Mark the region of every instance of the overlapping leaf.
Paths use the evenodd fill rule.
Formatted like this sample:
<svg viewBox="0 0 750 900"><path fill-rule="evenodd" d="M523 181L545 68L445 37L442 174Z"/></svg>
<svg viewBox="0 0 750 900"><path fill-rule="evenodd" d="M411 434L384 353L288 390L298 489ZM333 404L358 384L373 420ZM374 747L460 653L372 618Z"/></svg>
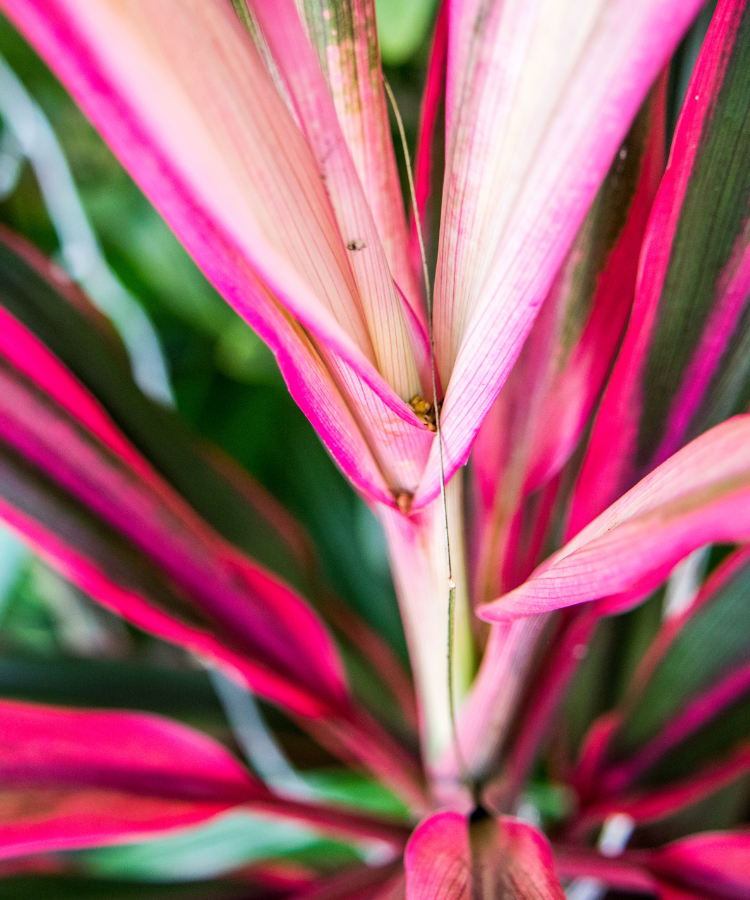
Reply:
<svg viewBox="0 0 750 900"><path fill-rule="evenodd" d="M269 673L256 686L285 703L283 687L278 695L271 686L285 670L291 682L319 681L308 695L315 699L309 713L326 697L333 709L346 703L346 690L336 653L320 622L293 592L230 549L156 476L114 428L96 403L37 340L7 313L3 313L2 408L0 416L6 477L3 481L4 504L17 528L24 531L22 520L29 520L26 534L54 557L53 541L45 546L38 527L52 529L71 555L94 561L112 539L112 528L125 536L114 542L119 551L137 559L137 546L152 560L146 567L158 592L155 607L175 612L193 628L209 628L212 619L227 647L256 660ZM113 565L100 571L101 577L137 592L128 569ZM66 529L60 491L69 491L77 501L70 505ZM98 532L82 527L93 516L109 523L109 529ZM150 595L141 582L141 604ZM294 673L301 652L308 658ZM295 687L286 698L294 706ZM308 641L315 631L315 650ZM45 492L51 499L40 507ZM66 568L76 569L68 556ZM78 524L77 532L70 532L74 520ZM297 628L299 640L292 640Z"/></svg>
<svg viewBox="0 0 750 900"><path fill-rule="evenodd" d="M479 609L480 617L493 621L547 611L590 600L608 598L601 611L612 612L632 605L660 584L678 561L697 548L713 542L736 543L750 540L750 417L739 415L699 437L652 472L537 569L523 586Z"/></svg>
<svg viewBox="0 0 750 900"><path fill-rule="evenodd" d="M443 418L448 475L466 460L473 438L500 390L604 177L640 105L699 4L592 2L583 5L562 0L532 2L455 4L449 15L446 116L447 154L440 255L435 288L435 339L441 383L446 390ZM415 502L419 504L437 493L439 461L434 450Z"/></svg>
<svg viewBox="0 0 750 900"><path fill-rule="evenodd" d="M572 453L602 389L632 305L639 249L663 167L664 80L637 118L587 216L545 302L506 384L479 432L472 457L480 505L478 516L479 567L477 586L480 600L488 601L500 593L503 567L521 570L524 556L517 523L511 532L513 520L523 499L558 473ZM515 587L517 575L507 571L505 583Z"/></svg>
<svg viewBox="0 0 750 900"><path fill-rule="evenodd" d="M711 578L692 607L679 618L668 621L640 665L629 688L622 711L623 721L614 738L614 756L623 760L640 750L635 758L624 764L620 777L629 781L743 695L750 687L750 648L745 629L750 568L747 550L734 554ZM619 781L615 772L608 780Z"/></svg>
<svg viewBox="0 0 750 900"><path fill-rule="evenodd" d="M123 350L118 351L116 336L108 322L69 281L64 281L42 253L6 229L0 230L0 303L54 353L99 402L130 442L218 533L299 588L309 587L307 550L280 508L246 474L241 475L214 450L210 457L176 415L147 398L134 382Z"/></svg>
<svg viewBox="0 0 750 900"><path fill-rule="evenodd" d="M576 877L595 879L613 889L655 895L664 900L695 900L709 896L735 900L750 895L750 840L747 832L704 832L651 851L626 851L623 855L614 858L600 855L591 850L562 846L555 848L556 865L561 876L569 878Z"/></svg>
<svg viewBox="0 0 750 900"><path fill-rule="evenodd" d="M569 534L575 533L654 465L660 464L684 443L724 418L746 409L748 317L746 302L750 292L750 234L747 223L750 194L750 115L747 99L750 88L750 14L745 3L728 0L719 4L696 66L677 127L667 169L646 235L632 320L595 425L571 515ZM619 436L613 449L612 435Z"/></svg>
<svg viewBox="0 0 750 900"><path fill-rule="evenodd" d="M538 831L510 817L502 817L496 820L484 814L473 816L472 820L453 812L437 813L420 824L409 841L405 857L407 900L468 900L473 897L485 900L499 896L523 900L562 900L564 895L555 875L549 845Z"/></svg>
<svg viewBox="0 0 750 900"><path fill-rule="evenodd" d="M314 156L230 4L159 4L159 15L137 3L95 6L71 3L29 5L10 2L4 8L41 50L219 290L272 347L292 393L342 467L366 494L391 504L393 488L414 488L430 445L431 435L379 373L349 256L361 252L360 235L341 235ZM381 344L397 337L381 331ZM131 80L132 71L142 72L144 80ZM115 49L109 45L115 34L120 36Z"/></svg>
<svg viewBox="0 0 750 900"><path fill-rule="evenodd" d="M307 821L337 833L374 836L397 843L404 838L399 828L374 819L277 798L241 766L225 748L201 734L159 717L136 713L84 711L3 701L0 709L3 725L0 759L2 820L0 824L0 857L121 842L205 821L231 808L249 804L256 811Z"/></svg>

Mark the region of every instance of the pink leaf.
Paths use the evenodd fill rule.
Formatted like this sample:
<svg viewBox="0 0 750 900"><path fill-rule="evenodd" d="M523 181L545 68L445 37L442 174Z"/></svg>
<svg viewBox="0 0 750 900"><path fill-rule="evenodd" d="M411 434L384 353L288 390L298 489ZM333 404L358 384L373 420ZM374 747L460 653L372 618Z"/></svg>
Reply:
<svg viewBox="0 0 750 900"><path fill-rule="evenodd" d="M70 377L58 402L5 362L1 365L0 435L3 440L145 552L157 566L187 594L218 631L228 648L254 659L268 674L262 677L267 686L279 677L317 686L308 692L316 707L326 696L334 708L347 704L343 671L334 647L317 617L298 596L225 543L129 448L100 411L98 420L88 417L98 432L87 431L87 420L78 418L83 408L97 410L94 401ZM312 712L306 704L297 711ZM49 363L54 358L45 350ZM103 431L108 423L111 435ZM98 435L108 438L105 444Z"/></svg>
<svg viewBox="0 0 750 900"><path fill-rule="evenodd" d="M410 344L400 297L394 283L378 229L371 213L349 145L345 139L334 102L293 0L280 0L272 5L248 0L289 94L299 122L328 192L343 245L358 247L349 251L349 261L357 286L357 293L379 371L400 396L409 399L420 392L420 382ZM348 98L353 107L358 98ZM428 370L421 376L427 382ZM337 112L343 112L341 103Z"/></svg>
<svg viewBox="0 0 750 900"><path fill-rule="evenodd" d="M699 547L712 542L738 543L750 539L750 417L738 416L704 434L668 460L626 494L534 572L527 582L512 592L480 608L479 615L486 620L495 621L547 611L590 600L611 596L616 604L620 595L645 593L657 586L680 559Z"/></svg>
<svg viewBox="0 0 750 900"><path fill-rule="evenodd" d="M739 621L744 620L747 568L750 557L750 548L746 547L732 554L711 574L693 603L683 614L666 621L636 669L621 706L620 715L622 719L620 739L615 741L618 761L610 764L600 777L603 790L608 793L620 792L668 752L743 695L750 686L750 664L745 643L731 648L723 641L723 653L697 663L682 651L682 668L670 669L670 652L674 647L679 666L681 640L694 641L703 632L705 641L710 634L703 622L718 610L723 628L736 629ZM629 719L644 720L644 709L653 708L655 698L663 696L664 685L670 681L680 683L680 689L671 705L666 706L656 718L645 717L646 727L636 725L635 734Z"/></svg>
<svg viewBox="0 0 750 900"><path fill-rule="evenodd" d="M406 886L406 900L468 900L471 896L471 856L467 818L455 812L436 813L421 823L414 832L407 846L405 854Z"/></svg>
<svg viewBox="0 0 750 900"><path fill-rule="evenodd" d="M465 462L474 436L514 363L537 312L642 101L700 4L696 2L602 0L585 4L559 1L551 6L542 2L496 4L488 10L480 3L455 4L458 25L449 36L447 120L449 127L441 245L435 293L435 337L440 376L447 389L443 415L447 476ZM414 503L420 507L438 492L438 459L434 449ZM482 15L481 26L473 31L474 17Z"/></svg>
<svg viewBox="0 0 750 900"><path fill-rule="evenodd" d="M659 878L676 882L700 892L704 891L734 900L748 900L750 896L750 832L740 831L698 834L675 842L650 854L649 867Z"/></svg>
<svg viewBox="0 0 750 900"><path fill-rule="evenodd" d="M526 498L558 474L575 449L609 373L632 304L641 241L663 169L666 78L662 77L637 117L587 215L545 301L505 385L479 431L472 453L472 471L477 477L480 501L478 534L480 543L476 597L485 602L523 581L538 560L532 558L520 581L515 579L524 555L518 537L520 512ZM542 541L548 517L542 515L537 542Z"/></svg>
<svg viewBox="0 0 750 900"><path fill-rule="evenodd" d="M152 715L121 712L86 711L1 701L2 739L0 746L0 858L25 853L132 841L177 827L196 824L235 807L247 805L258 811L318 825L330 833L374 837L399 845L405 835L401 827L370 818L278 798L251 776L222 745L189 728Z"/></svg>
<svg viewBox="0 0 750 900"><path fill-rule="evenodd" d="M625 813L637 823L646 823L666 818L679 811L694 804L733 782L750 771L750 744L741 745L727 758L704 767L689 777L669 785L651 790L636 791L629 794L615 795L594 801L583 809L575 825L575 835L585 834L594 824L602 823L610 814Z"/></svg>
<svg viewBox="0 0 750 900"><path fill-rule="evenodd" d="M655 892L656 882L642 863L618 858L605 857L592 848L553 844L553 848L556 870L559 876L566 879L587 878L595 879L614 889L646 894Z"/></svg>
<svg viewBox="0 0 750 900"><path fill-rule="evenodd" d="M420 267L412 265L408 253L406 219L380 66L375 3L371 0L325 0L317 4L303 7L310 39L316 49L333 98L337 116L369 206L395 282L403 290L409 307L417 318L420 328L426 331L426 320L421 293Z"/></svg>
<svg viewBox="0 0 750 900"><path fill-rule="evenodd" d="M159 14L141 4L80 3L75 0L27 3L3 0L3 8L47 59L217 288L273 349L293 395L318 430L332 454L356 485L372 498L393 504L393 490L414 490L427 457L432 436L375 368L371 341L363 319L348 252L342 240L314 158L252 44L228 4L181 3L159 5Z"/></svg>
<svg viewBox="0 0 750 900"><path fill-rule="evenodd" d="M406 881L406 900L467 900L471 897L487 898L500 896L520 900L562 900L564 895L555 874L551 851L545 838L533 828L511 817L491 818L484 814L473 816L471 821L455 812L440 812L423 821L416 829L407 846L405 857Z"/></svg>

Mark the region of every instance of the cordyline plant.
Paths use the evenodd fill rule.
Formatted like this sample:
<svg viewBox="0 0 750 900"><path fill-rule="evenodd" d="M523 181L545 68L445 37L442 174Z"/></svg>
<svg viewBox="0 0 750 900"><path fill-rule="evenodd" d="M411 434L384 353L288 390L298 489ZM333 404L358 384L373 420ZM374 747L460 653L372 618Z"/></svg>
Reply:
<svg viewBox="0 0 750 900"><path fill-rule="evenodd" d="M235 465L189 435L174 415L139 393L112 327L40 253L7 231L0 246L0 516L64 577L134 625L192 652L279 709L342 763L373 775L404 802L404 815L390 817L257 777L214 738L155 715L3 700L0 748L0 855L26 869L74 866L61 851L146 840L241 809L381 849L365 863L326 873L280 860L204 886L207 896L327 898L536 898L597 897L609 889L674 898L750 898L750 832L743 829L750 770L750 552L750 269L750 11L745 0L720 0L695 65L666 160L666 97L669 60L702 5L695 0L445 0L438 15L428 69L409 225L403 206L371 0L1 0L0 7L47 61L221 294L272 348L288 388L340 468L377 514L386 538L414 675L414 694L392 651L354 612L310 585L318 578L298 526ZM597 694L637 606L664 615L641 631L641 653L615 703ZM388 722L354 697L336 640L368 659L397 713ZM309 602L274 571L270 545L308 572ZM564 698L584 698L575 717Z"/></svg>

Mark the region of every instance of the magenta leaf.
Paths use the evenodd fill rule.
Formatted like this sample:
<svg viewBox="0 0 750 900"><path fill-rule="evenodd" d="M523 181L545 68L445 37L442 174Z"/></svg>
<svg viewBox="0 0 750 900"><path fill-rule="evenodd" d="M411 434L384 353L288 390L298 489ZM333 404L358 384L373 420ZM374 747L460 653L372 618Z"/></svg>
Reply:
<svg viewBox="0 0 750 900"><path fill-rule="evenodd" d="M0 301L3 307L33 334L55 355L101 404L129 440L160 474L223 536L299 589L308 587L314 579L315 562L308 542L297 523L248 475L215 449L208 450L174 413L149 400L137 387L111 324L91 304L87 297L66 281L44 255L10 231L0 230Z"/></svg>
<svg viewBox="0 0 750 900"><path fill-rule="evenodd" d="M608 765L600 777L605 791L609 793L620 790L659 763L659 769L674 772L680 763L674 757L683 743L750 691L750 643L746 636L746 603L750 571L747 548L731 555L711 576L690 608L678 617L667 620L635 672L619 711L621 723L612 736ZM659 761L672 750L670 760Z"/></svg>
<svg viewBox="0 0 750 900"><path fill-rule="evenodd" d="M407 321L399 292L393 280L379 230L369 207L361 179L368 174L364 153L366 137L351 130L347 141L342 127L348 109L374 99L345 88L337 108L293 0L280 0L271 6L266 3L247 0L285 87L328 194L341 238L341 244L359 248L349 252L350 265L357 287L357 294L378 369L398 394L408 399L420 392L420 379L427 384L428 369L418 374L409 341ZM328 24L335 31L342 28L341 43L348 31L345 21L330 23L330 10L328 19L319 18L318 27ZM342 88L340 73L331 73L331 83L337 92ZM355 140L361 165L357 168L350 148ZM365 17L365 3L358 3L357 20ZM385 115L385 101L381 87L378 99ZM406 230L402 215L402 245L405 250ZM411 277L412 304L418 304ZM375 29L374 10L371 6L371 28ZM382 172L371 173L371 178L379 176L387 184ZM358 50L370 54L372 48L366 45ZM385 190L381 198L388 206L389 198ZM364 21L355 32L367 31ZM341 64L340 53L330 55ZM356 58L358 48L347 48Z"/></svg>
<svg viewBox="0 0 750 900"><path fill-rule="evenodd" d="M3 384L0 434L5 445L25 457L25 465L34 465L149 556L169 584L178 585L192 600L181 605L192 624L213 622L227 646L256 660L268 672L267 683L288 680L317 685L307 691L317 707L326 696L332 709L345 707L347 702L342 670L330 638L326 637L321 623L298 596L224 543L147 465L113 427L101 409L40 343L4 313L0 378ZM294 659L305 659L293 676ZM204 610L196 617L196 606Z"/></svg>
<svg viewBox="0 0 750 900"><path fill-rule="evenodd" d="M694 805L744 776L750 771L750 743L744 742L723 759L715 761L684 778L656 788L636 790L595 798L581 810L572 832L579 836L586 834L593 826L602 822L609 816L618 813L629 815L636 824L648 823L668 818L678 812Z"/></svg>
<svg viewBox="0 0 750 900"><path fill-rule="evenodd" d="M86 711L1 701L2 739L0 746L0 858L22 854L131 841L175 828L200 823L232 808L245 805L257 811L313 823L332 833L375 837L398 845L404 838L403 828L386 822L278 798L251 776L222 745L191 729L154 715L121 712Z"/></svg>
<svg viewBox="0 0 750 900"><path fill-rule="evenodd" d="M425 312L422 300L421 267L413 265L408 252L408 233L380 66L375 3L371 0L325 0L299 8L332 96L338 121L373 219L394 280L401 290L421 330L426 330ZM259 20L263 5L253 0L240 0L256 8ZM336 129L329 129L328 141ZM299 58L294 64L299 68Z"/></svg>
<svg viewBox="0 0 750 900"><path fill-rule="evenodd" d="M148 399L136 386L110 323L94 308L84 294L76 290L44 255L12 232L0 229L0 294L2 305L35 335L82 381L141 453L217 532L299 589L309 591L323 607L327 618L368 658L375 658L374 666L392 688L408 718L415 719L413 691L401 665L390 650L354 612L335 599L322 587L320 568L312 544L301 527L251 476L215 447L203 444L184 426L177 415ZM19 341L19 358L34 352L23 335L17 335L9 344ZM69 376L56 370L52 383ZM15 326L6 322L6 330Z"/></svg>
<svg viewBox="0 0 750 900"><path fill-rule="evenodd" d="M706 893L733 900L746 900L750 895L750 832L719 832L699 834L675 842L650 854L649 868L661 881L678 886L683 886L700 894Z"/></svg>
<svg viewBox="0 0 750 900"><path fill-rule="evenodd" d="M746 346L750 317L746 304L750 291L750 258L747 210L750 199L750 119L747 115L750 15L744 0L723 0L718 6L691 80L675 135L667 171L659 191L643 247L636 301L626 338L600 410L576 494L569 530L572 536L624 490L694 436L734 413L744 411L741 398L748 375ZM617 447L612 447L612 434L618 434Z"/></svg>

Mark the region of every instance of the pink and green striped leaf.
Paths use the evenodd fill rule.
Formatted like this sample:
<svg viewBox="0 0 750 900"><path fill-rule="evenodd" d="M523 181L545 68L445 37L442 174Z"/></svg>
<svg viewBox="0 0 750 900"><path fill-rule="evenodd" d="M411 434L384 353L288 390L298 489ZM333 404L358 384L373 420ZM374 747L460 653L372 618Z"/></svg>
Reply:
<svg viewBox="0 0 750 900"><path fill-rule="evenodd" d="M426 330L419 266L415 267L409 257L408 233L381 72L375 4L372 0L307 0L300 4L307 30L332 94L338 120L356 169L393 277L422 326Z"/></svg>
<svg viewBox="0 0 750 900"><path fill-rule="evenodd" d="M572 510L568 534L574 534L618 495L686 442L722 419L747 409L748 357L744 350L749 339L750 257L748 219L750 202L750 13L744 0L722 0L717 8L689 86L664 177L645 238L633 316L595 425ZM611 435L618 434L617 446L612 447Z"/></svg>
<svg viewBox="0 0 750 900"><path fill-rule="evenodd" d="M6 463L16 474L4 484L4 517L51 556L63 551L55 539L46 544L37 526L65 535L62 543L81 563L86 556L85 540L101 544L92 534L55 529L53 506L59 506L61 490L72 495L77 519L95 517L122 535L132 555L145 554L162 583L161 595L173 598L167 607L180 610L192 626L209 627L233 653L245 656L268 686L256 688L284 704L307 692L308 698L296 711L347 707L347 691L335 648L318 619L295 593L227 545L157 476L115 428L99 406L52 355L10 315L2 311L3 326L0 338L0 378L3 384L0 418L0 431ZM48 504L37 519L32 493L38 498L52 482L59 502ZM105 577L117 571L121 580L127 573L115 568L99 572ZM24 496L23 483L28 477L35 489ZM272 684L289 686L276 696ZM29 469L36 469L36 476L28 476Z"/></svg>
<svg viewBox="0 0 750 900"><path fill-rule="evenodd" d="M696 2L631 2L596 0L586 3L538 1L495 4L455 3L449 14L447 82L447 156L441 241L435 289L435 341L440 380L446 388L443 422L447 476L466 461L473 439L509 373L539 309L640 106L700 4ZM414 503L418 506L435 496L439 485L437 452L434 448Z"/></svg>
<svg viewBox="0 0 750 900"><path fill-rule="evenodd" d="M147 3L80 3L75 0L30 3L4 0L2 7L48 61L216 287L273 349L292 395L315 426L334 458L364 494L393 505L393 491L415 489L431 444L431 434L379 373L349 257L358 251L358 235L342 239L316 159L230 4L181 3L158 5L158 16Z"/></svg>
<svg viewBox="0 0 750 900"><path fill-rule="evenodd" d="M224 747L196 731L157 716L136 713L75 710L3 700L0 704L3 737L0 743L0 858L35 852L69 849L130 841L208 820L234 807L247 806L258 812L283 816L313 824L336 834L376 837L398 845L406 838L403 828L381 820L278 798L248 773Z"/></svg>
<svg viewBox="0 0 750 900"><path fill-rule="evenodd" d="M413 720L413 693L402 667L389 648L357 615L329 594L321 583L321 574L312 544L298 523L243 470L217 449L201 444L174 413L148 399L135 384L123 353L117 352L116 337L108 321L98 313L81 292L72 293L70 284L55 276L54 266L32 246L11 232L0 231L0 304L42 340L96 397L138 450L203 518L225 538L324 607L325 613L366 658L374 659L374 668L392 685L398 698Z"/></svg>
<svg viewBox="0 0 750 900"><path fill-rule="evenodd" d="M479 553L478 596L487 601L501 593L501 575L506 564L521 569L522 547L512 523L524 499L556 476L575 449L608 375L632 305L640 246L663 169L665 79L661 80L634 123L588 213L508 379L478 433L472 457L479 501ZM504 584L518 585L510 573L506 573Z"/></svg>
<svg viewBox="0 0 750 900"><path fill-rule="evenodd" d="M593 878L616 890L655 895L663 900L701 900L708 897L730 900L745 900L750 894L750 835L742 831L717 831L697 834L673 842L655 850L627 850L620 856L614 858L601 855L594 850L566 845L556 845L554 849L556 866L561 878Z"/></svg>
<svg viewBox="0 0 750 900"><path fill-rule="evenodd" d="M409 340L406 315L399 292L394 283L377 224L371 212L361 179L368 171L363 136L355 137L350 126L348 135L342 126L357 124L347 121L347 111L361 104L362 98L349 87L337 106L331 94L340 88L340 73L330 72L327 83L293 0L281 0L273 5L247 0L265 41L326 189L356 285L359 304L372 344L376 366L398 395L406 399L420 393L420 382ZM341 58L340 49L364 53L364 62L375 72L374 85L380 86L380 98L384 113L384 99L379 81L379 59L376 51L372 59L366 37L364 47L356 47L351 29L353 9L349 17L337 16L335 23L320 16L319 23L342 29L331 55ZM357 18L368 19L365 8L359 8ZM380 200L387 206L390 199L384 189ZM374 8L370 8L370 30L374 29ZM363 20L356 30L359 36L367 26ZM355 164L353 149L358 150L359 168ZM366 75L372 86L374 76L371 72ZM425 368L422 378L430 373Z"/></svg>
<svg viewBox="0 0 750 900"><path fill-rule="evenodd" d="M583 602L608 598L599 607L603 614L625 609L642 600L665 579L675 564L694 550L710 543L741 543L750 540L750 416L737 416L694 440L640 482L538 568L522 586L478 609L480 617L493 622L552 610Z"/></svg>
<svg viewBox="0 0 750 900"><path fill-rule="evenodd" d="M750 688L750 641L746 636L747 599L750 582L749 550L743 549L730 556L712 575L690 609L678 617L667 620L635 672L620 709L621 723L611 737L609 763L599 778L606 792L620 790L650 770L656 762L660 771L675 774L697 764L701 741L684 744L695 735L712 733L716 753L724 742L722 723L714 720L738 704L742 707ZM746 729L737 733L737 738L746 736Z"/></svg>
<svg viewBox="0 0 750 900"><path fill-rule="evenodd" d="M556 877L550 848L545 838L532 827L506 815L495 820L482 811L469 819L455 812L439 812L422 822L414 832L407 846L405 857L406 883L406 900L468 900L472 897L501 897L521 900L562 900L564 894Z"/></svg>
<svg viewBox="0 0 750 900"><path fill-rule="evenodd" d="M682 811L695 806L723 789L733 786L740 791L750 772L750 742L746 741L736 746L726 756L692 772L685 777L675 778L657 786L642 787L611 794L595 794L582 805L572 826L571 833L579 837L587 834L593 827L601 824L612 814L626 814L638 825L667 819Z"/></svg>
<svg viewBox="0 0 750 900"><path fill-rule="evenodd" d="M0 230L0 305L42 341L101 404L126 437L199 514L224 537L295 586L306 589L313 580L311 554L299 529L276 503L245 473L238 472L218 451L205 449L176 414L148 399L135 384L123 351L117 352L116 338L110 324L80 292L71 297L71 284L52 278L52 264L32 246L11 232Z"/></svg>
<svg viewBox="0 0 750 900"><path fill-rule="evenodd" d="M198 733L158 717L135 713L77 711L3 701L0 707L3 736L0 755L2 822L0 829L0 857L22 853L74 848L130 839L204 821L239 804L269 798L268 792L239 765L224 748Z"/></svg>
<svg viewBox="0 0 750 900"><path fill-rule="evenodd" d="M337 650L320 620L299 595L225 542L166 484L120 433L97 402L33 334L1 306L0 356L7 365L3 463L7 468L2 516L55 566L87 592L142 627L240 672L255 691L304 717L337 717L316 727L336 732L318 735L348 757L365 755L387 780L406 766L406 793L419 795L414 761L353 705ZM212 475L213 483L230 496L236 482L199 457L188 447L193 473ZM9 267L21 275L20 286L11 279L2 284L4 299L23 300L24 290L33 294L40 285L24 281L30 272ZM119 397L116 388L104 393L141 439L146 425L134 426L127 390ZM49 293L40 292L41 303L31 305L32 319L48 337L55 327L43 318ZM75 358L75 338L64 325L54 339ZM99 387L107 381L105 352L99 367L83 367ZM172 475L180 464L166 450L156 457ZM261 502L263 518L279 519L279 509ZM157 413L145 422L158 426L165 418ZM159 430L143 441L152 451ZM188 473L177 473L177 483L184 484ZM210 502L198 494L199 506ZM186 493L196 495L194 485Z"/></svg>
<svg viewBox="0 0 750 900"><path fill-rule="evenodd" d="M420 221L429 276L434 277L439 246L443 183L445 172L446 140L445 117L445 95L448 40L448 17L450 4L442 3L438 11L426 75L420 115L419 133L414 164L414 182L416 203ZM415 218L412 210L411 222L410 249L413 265L417 268L422 268L422 258Z"/></svg>

